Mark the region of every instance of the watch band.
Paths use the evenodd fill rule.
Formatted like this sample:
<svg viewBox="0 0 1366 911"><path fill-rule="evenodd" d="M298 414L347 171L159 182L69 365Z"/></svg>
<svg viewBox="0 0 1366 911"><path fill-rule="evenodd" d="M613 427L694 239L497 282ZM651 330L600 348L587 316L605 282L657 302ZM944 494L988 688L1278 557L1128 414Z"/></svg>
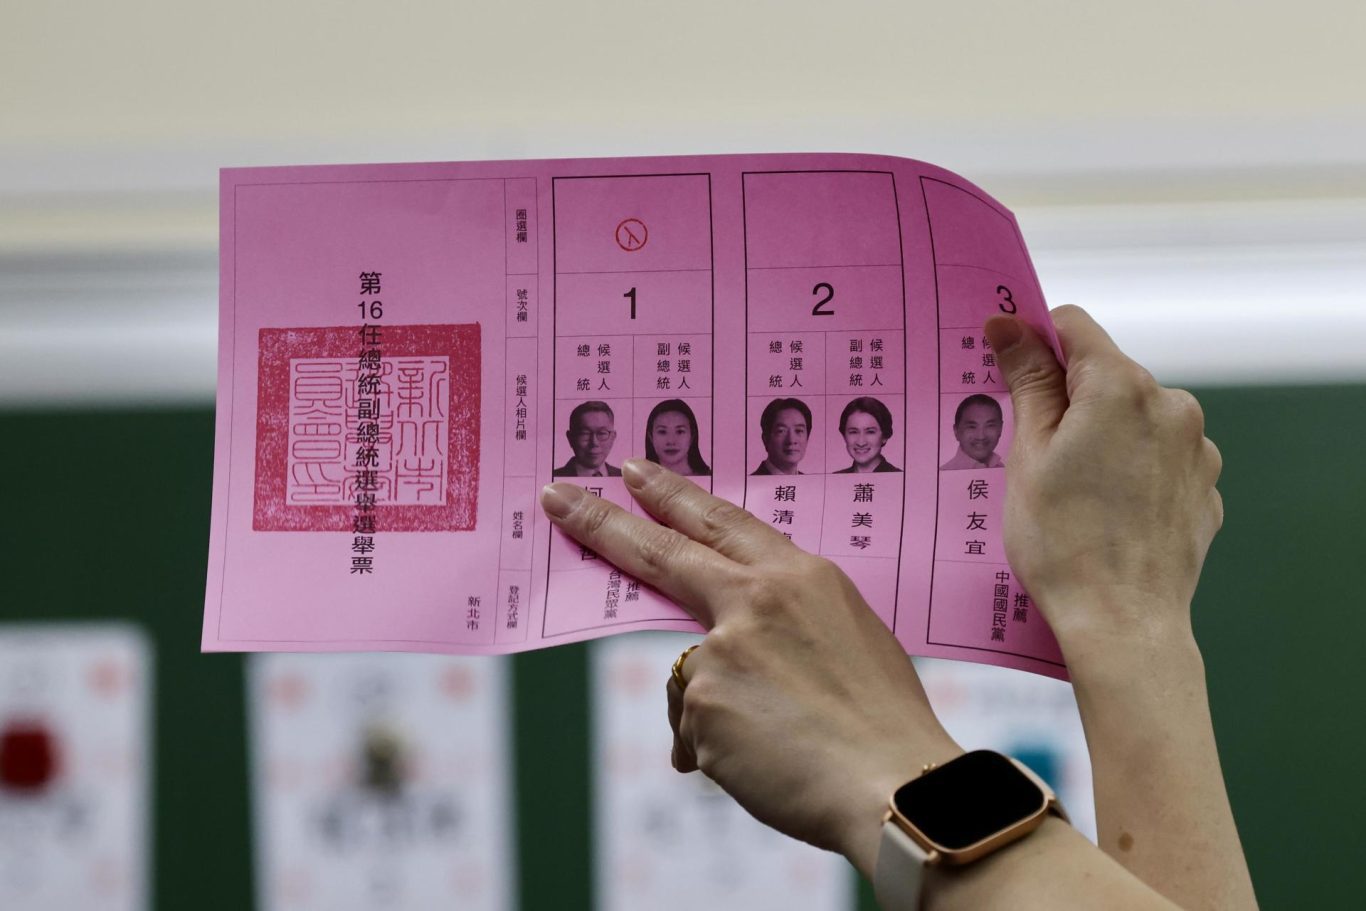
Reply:
<svg viewBox="0 0 1366 911"><path fill-rule="evenodd" d="M883 824L874 880L875 898L883 911L919 911L924 879L929 854L891 819Z"/></svg>

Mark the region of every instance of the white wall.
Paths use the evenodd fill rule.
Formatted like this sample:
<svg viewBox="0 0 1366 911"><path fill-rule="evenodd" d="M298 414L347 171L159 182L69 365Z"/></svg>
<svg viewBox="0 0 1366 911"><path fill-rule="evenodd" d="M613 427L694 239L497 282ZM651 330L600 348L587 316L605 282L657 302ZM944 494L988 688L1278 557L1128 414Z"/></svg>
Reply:
<svg viewBox="0 0 1366 911"><path fill-rule="evenodd" d="M1318 340L1366 330L1366 55L1366 5L1359 0L1090 2L846 3L785 2L402 3L127 0L119 4L8 0L0 10L0 348L0 402L210 397L213 379L217 167L246 164L781 150L875 150L936 161L980 182L1020 213L1051 303L1085 302L1163 377L1176 382L1366 379L1366 357L1323 349Z"/></svg>

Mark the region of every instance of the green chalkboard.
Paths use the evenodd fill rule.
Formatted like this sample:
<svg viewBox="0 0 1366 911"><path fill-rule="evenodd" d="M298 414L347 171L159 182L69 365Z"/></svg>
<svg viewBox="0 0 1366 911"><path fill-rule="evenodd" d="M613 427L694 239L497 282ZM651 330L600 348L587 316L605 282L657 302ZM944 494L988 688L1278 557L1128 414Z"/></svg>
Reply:
<svg viewBox="0 0 1366 911"><path fill-rule="evenodd" d="M1359 821L1366 813L1359 760L1366 752L1361 696L1366 680L1358 650L1366 640L1366 605L1359 553L1366 539L1357 523L1366 500L1366 475L1360 471L1366 446L1366 386L1203 390L1210 435L1225 453L1226 525L1210 556L1195 608L1195 627L1205 655L1224 770L1263 907L1312 907L1339 904L1340 896L1366 893ZM208 530L213 420L210 409L102 411L13 411L0 414L8 504L4 551L9 569L0 602L0 621L121 618L144 626L154 644L156 662L154 864L155 907L239 911L253 906L242 656L198 652ZM592 853L588 753L589 705L586 649L569 646L511 658L515 688L520 889L524 909L591 909ZM866 887L859 906L874 908Z"/></svg>

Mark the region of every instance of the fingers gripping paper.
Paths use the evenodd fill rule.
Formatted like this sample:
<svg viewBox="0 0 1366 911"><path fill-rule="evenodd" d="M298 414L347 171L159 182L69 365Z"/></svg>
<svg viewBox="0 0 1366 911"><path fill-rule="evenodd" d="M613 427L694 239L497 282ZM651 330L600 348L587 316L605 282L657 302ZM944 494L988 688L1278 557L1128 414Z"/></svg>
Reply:
<svg viewBox="0 0 1366 911"><path fill-rule="evenodd" d="M551 528L536 505L539 489L554 478L570 480L639 514L619 475L624 458L651 458L746 508L805 548L839 563L911 653L973 660L1066 676L1057 644L1007 564L1002 545L1005 467L1013 426L1009 396L980 324L993 313L1015 313L1057 344L1037 280L1012 215L959 176L917 161L864 155L756 155L224 170L222 174L220 352L213 514L203 644L207 650L393 650L500 654L639 629L697 630L684 611Z"/></svg>

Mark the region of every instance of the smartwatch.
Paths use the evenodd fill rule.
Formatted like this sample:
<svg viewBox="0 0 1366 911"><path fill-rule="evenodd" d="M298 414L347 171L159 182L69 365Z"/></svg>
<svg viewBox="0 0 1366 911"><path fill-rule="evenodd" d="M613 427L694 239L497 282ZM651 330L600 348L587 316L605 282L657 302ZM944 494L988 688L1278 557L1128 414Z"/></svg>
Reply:
<svg viewBox="0 0 1366 911"><path fill-rule="evenodd" d="M927 765L922 774L898 788L890 799L884 821L874 880L876 898L885 911L916 911L920 906L925 869L930 865L967 865L1025 836L1039 827L1050 812L1066 821L1066 815L1052 790L1032 771L1017 760L987 749L966 753L940 766Z"/></svg>

